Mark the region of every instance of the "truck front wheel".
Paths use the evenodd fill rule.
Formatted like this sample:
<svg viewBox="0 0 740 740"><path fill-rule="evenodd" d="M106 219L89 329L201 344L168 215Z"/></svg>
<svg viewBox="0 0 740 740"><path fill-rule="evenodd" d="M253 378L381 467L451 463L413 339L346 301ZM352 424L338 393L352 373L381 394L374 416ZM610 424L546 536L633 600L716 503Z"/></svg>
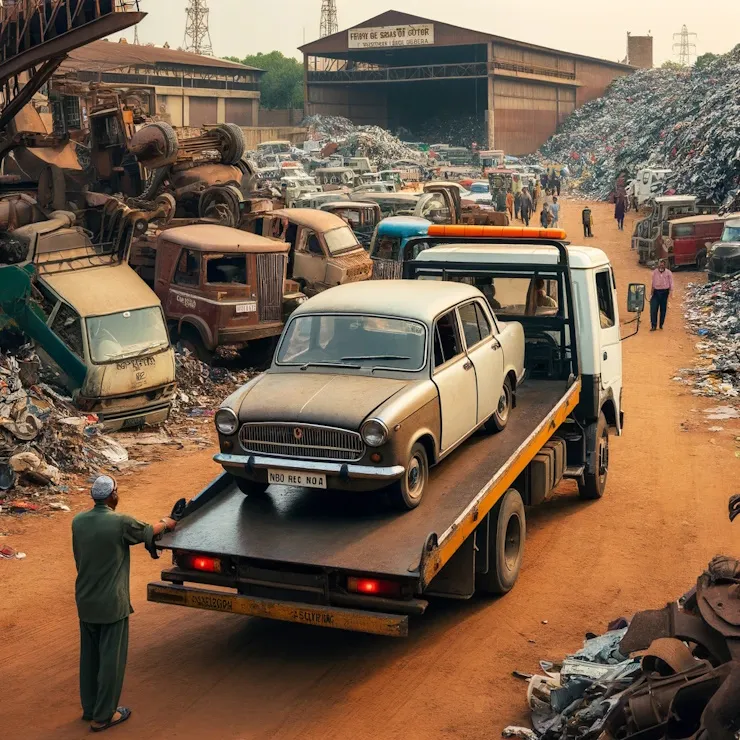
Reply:
<svg viewBox="0 0 740 740"><path fill-rule="evenodd" d="M488 543L489 557L488 573L477 573L476 578L476 590L484 593L497 595L506 593L512 589L518 577L522 565L526 532L526 519L523 501L519 492L512 488L507 491L490 514Z"/></svg>
<svg viewBox="0 0 740 740"><path fill-rule="evenodd" d="M253 481L244 478L238 477L235 480L237 486L241 491L244 494L248 496L260 496L264 494L269 486L268 483Z"/></svg>
<svg viewBox="0 0 740 740"><path fill-rule="evenodd" d="M601 412L597 423L589 426L586 430L586 442L588 447L592 449L594 456L592 470L585 470L583 482L579 482L579 493L581 498L585 500L596 500L601 498L605 491L608 475L609 453L609 427L603 412Z"/></svg>

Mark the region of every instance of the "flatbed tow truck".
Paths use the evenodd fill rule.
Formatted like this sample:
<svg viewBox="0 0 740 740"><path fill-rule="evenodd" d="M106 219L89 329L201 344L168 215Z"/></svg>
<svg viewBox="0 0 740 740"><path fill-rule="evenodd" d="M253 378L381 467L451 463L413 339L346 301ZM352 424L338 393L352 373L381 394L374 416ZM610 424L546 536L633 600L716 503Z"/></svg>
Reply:
<svg viewBox="0 0 740 740"><path fill-rule="evenodd" d="M245 496L227 472L189 501L176 531L157 541L156 548L173 552L173 562L148 589L149 601L390 636L407 636L410 617L425 613L431 596L468 599L476 592L501 593L511 588L521 565L526 530L524 505L535 506L548 498L564 478L577 481L582 499L601 498L608 475L609 431L621 433L621 342L614 276L607 258L600 250L566 246L564 231L491 227L442 226L430 228L426 250L407 267L406 278L495 280L498 297L508 292L513 303L496 312L500 320L521 320L527 340L528 378L516 389L516 407L504 432L494 436L476 435L431 472L422 506L401 516L384 505L383 497L273 486L266 497ZM543 286L558 306L554 309L527 309L536 287ZM628 308L640 315L644 302L644 285L629 285ZM518 310L523 314L515 319L505 314ZM522 305L516 304L518 291L523 290Z"/></svg>

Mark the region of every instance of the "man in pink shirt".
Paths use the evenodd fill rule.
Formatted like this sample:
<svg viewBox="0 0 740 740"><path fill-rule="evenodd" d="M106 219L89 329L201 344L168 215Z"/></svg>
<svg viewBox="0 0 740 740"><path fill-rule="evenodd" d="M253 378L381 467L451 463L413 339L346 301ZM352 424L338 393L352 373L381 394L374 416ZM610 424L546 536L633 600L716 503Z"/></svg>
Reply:
<svg viewBox="0 0 740 740"><path fill-rule="evenodd" d="M650 302L651 324L651 331L656 331L658 324L658 315L660 314L659 326L662 331L667 311L668 300L673 290L673 279L672 272L667 269L665 260L661 259L652 274L652 289Z"/></svg>

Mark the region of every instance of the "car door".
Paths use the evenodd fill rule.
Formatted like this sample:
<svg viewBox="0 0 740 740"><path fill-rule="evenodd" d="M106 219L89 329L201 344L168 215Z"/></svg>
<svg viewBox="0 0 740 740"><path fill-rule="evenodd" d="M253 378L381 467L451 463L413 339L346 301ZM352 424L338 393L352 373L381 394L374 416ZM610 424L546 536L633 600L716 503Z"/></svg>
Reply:
<svg viewBox="0 0 740 740"><path fill-rule="evenodd" d="M297 280L302 280L315 291L317 285L325 283L326 263L326 258L318 235L306 228L299 228L296 244L294 261L293 278Z"/></svg>
<svg viewBox="0 0 740 740"><path fill-rule="evenodd" d="M612 393L615 401L619 403L622 384L622 351L620 330L616 305L616 294L614 278L611 269L607 267L596 271L594 275L600 327L600 347L601 377L602 391Z"/></svg>
<svg viewBox="0 0 740 740"><path fill-rule="evenodd" d="M495 335L493 321L478 300L459 306L459 313L468 356L473 364L476 380L478 402L476 419L479 425L492 416L496 409L503 390L504 374L503 350Z"/></svg>
<svg viewBox="0 0 740 740"><path fill-rule="evenodd" d="M465 352L456 309L452 309L437 319L434 326L433 363L434 368L433 381L437 387L440 400L441 432L440 446L443 454L468 434L477 425L477 386L473 364Z"/></svg>

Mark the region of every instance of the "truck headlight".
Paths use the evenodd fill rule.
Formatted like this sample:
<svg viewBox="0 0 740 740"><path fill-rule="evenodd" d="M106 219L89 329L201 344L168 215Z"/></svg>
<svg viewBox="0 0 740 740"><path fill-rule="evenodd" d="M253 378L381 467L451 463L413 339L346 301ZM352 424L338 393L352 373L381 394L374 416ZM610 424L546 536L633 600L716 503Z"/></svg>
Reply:
<svg viewBox="0 0 740 740"><path fill-rule="evenodd" d="M223 435L229 436L235 433L238 427L239 422L237 417L233 410L229 408L220 408L215 415L215 424L218 432Z"/></svg>
<svg viewBox="0 0 740 740"><path fill-rule="evenodd" d="M362 440L370 447L378 447L382 445L387 441L388 435L388 430L386 426L382 421L376 419L372 419L365 422L360 429Z"/></svg>

